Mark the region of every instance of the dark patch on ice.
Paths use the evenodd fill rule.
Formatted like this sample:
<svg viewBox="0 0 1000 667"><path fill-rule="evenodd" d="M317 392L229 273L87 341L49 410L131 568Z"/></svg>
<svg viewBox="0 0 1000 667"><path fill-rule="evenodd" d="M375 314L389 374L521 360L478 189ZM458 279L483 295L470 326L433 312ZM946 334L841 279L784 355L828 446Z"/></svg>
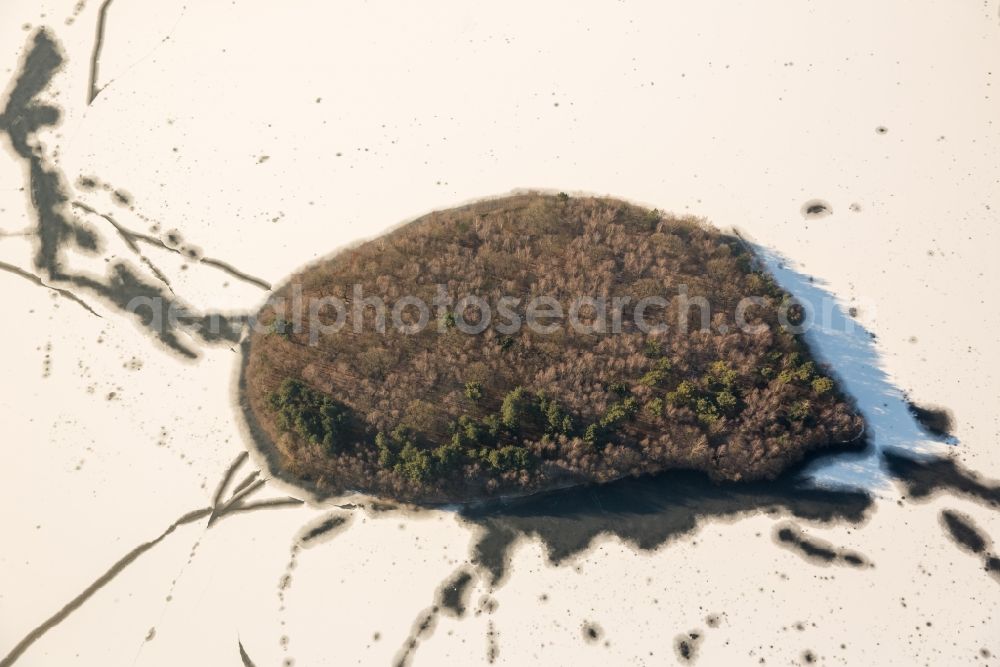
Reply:
<svg viewBox="0 0 1000 667"><path fill-rule="evenodd" d="M37 244L34 261L40 280L66 288L86 291L99 297L112 306L128 314L171 350L191 359L198 356L196 349L188 341L189 336L206 343L235 342L239 339L246 317L241 315L234 316L198 313L169 293L169 285L160 286L149 282L125 261L108 261L108 274L102 277L70 272L63 265L63 251L72 248L94 254L100 249L100 238L94 230L75 217L68 205L71 199L65 177L46 154L37 133L44 128L57 125L61 117L60 108L39 99L64 61L60 47L46 28L40 28L29 40L27 50L0 118L0 130L7 134L15 154L21 158L26 168L30 203L37 218ZM83 181L85 185L96 180L91 178ZM101 7L105 12L110 0Z"/></svg>
<svg viewBox="0 0 1000 667"><path fill-rule="evenodd" d="M376 500L371 501L367 507L373 512L382 513L395 511L399 509L399 505L394 503Z"/></svg>
<svg viewBox="0 0 1000 667"><path fill-rule="evenodd" d="M699 631L692 631L688 633L679 635L674 639L674 650L679 661L686 664L692 664L697 658L698 650L703 639L703 634Z"/></svg>
<svg viewBox="0 0 1000 667"><path fill-rule="evenodd" d="M442 613L458 617L464 615L469 586L474 580L475 572L466 567L460 567L436 590L434 605L420 612L413 624L413 628L409 636L397 653L393 663L397 667L403 667L410 664L421 640L429 638L433 633L439 617ZM496 602L489 596L483 596L480 600L476 613L477 617L486 608L490 614L496 609Z"/></svg>
<svg viewBox="0 0 1000 667"><path fill-rule="evenodd" d="M761 511L776 515L787 514L805 520L823 522L842 521L861 522L873 502L865 492L821 489L811 486L793 470L776 480L735 484L715 483L702 474L685 471L668 471L657 475L625 479L602 485L575 487L517 499L492 501L462 508L461 517L484 528L473 547L473 561L488 571L496 584L503 578L512 546L521 537L539 538L545 546L549 560L556 565L585 549L600 535L614 536L642 550L655 550L671 539L692 532L701 522L721 518L734 518Z"/></svg>
<svg viewBox="0 0 1000 667"><path fill-rule="evenodd" d="M822 564L841 564L853 567L866 567L870 565L867 558L859 553L838 548L827 542L808 536L797 526L789 521L775 527L774 534L775 541L778 545L795 551L811 562Z"/></svg>
<svg viewBox="0 0 1000 667"><path fill-rule="evenodd" d="M52 274L59 268L56 254L63 243L75 243L85 249L97 247L94 233L62 215L60 207L65 200L60 173L49 166L43 157L36 134L41 128L57 125L61 118L61 111L56 107L37 99L64 63L61 49L45 28L37 30L29 43L30 47L23 60L21 68L0 118L0 129L8 135L15 153L25 161L28 171L31 200L38 213L39 221L38 229L39 243L35 261L36 267Z"/></svg>
<svg viewBox="0 0 1000 667"><path fill-rule="evenodd" d="M131 195L123 190L117 189L112 192L112 199L118 204L126 207L130 206L134 203Z"/></svg>
<svg viewBox="0 0 1000 667"><path fill-rule="evenodd" d="M496 611L499 605L498 601L492 596L487 594L482 596L478 602L476 613L477 616L484 613L490 615Z"/></svg>
<svg viewBox="0 0 1000 667"><path fill-rule="evenodd" d="M459 570L448 580L442 585L437 598L441 610L457 617L463 616L466 610L468 596L473 579L473 574L467 569L463 568Z"/></svg>
<svg viewBox="0 0 1000 667"><path fill-rule="evenodd" d="M946 509L941 512L942 524L950 538L961 549L975 555L983 555L984 570L1000 582L1000 559L992 551L993 541L969 516L956 511Z"/></svg>
<svg viewBox="0 0 1000 667"><path fill-rule="evenodd" d="M411 664L414 653L421 639L431 636L435 628L440 609L436 605L421 613L415 622L411 633L393 660L394 667L405 667Z"/></svg>
<svg viewBox="0 0 1000 667"><path fill-rule="evenodd" d="M890 474L904 484L910 497L916 499L928 498L945 491L978 500L994 508L1000 508L1000 483L982 479L980 475L961 466L952 459L939 457L913 458L894 451L887 451L883 452L883 459Z"/></svg>
<svg viewBox="0 0 1000 667"><path fill-rule="evenodd" d="M496 630L494 622L491 619L488 623L486 636L487 644L486 656L489 664L493 664L499 656L498 631Z"/></svg>
<svg viewBox="0 0 1000 667"><path fill-rule="evenodd" d="M584 640L588 643L595 644L599 642L604 635L604 631L598 624L591 622L584 622L581 629Z"/></svg>
<svg viewBox="0 0 1000 667"><path fill-rule="evenodd" d="M848 552L841 555L843 560L853 567L861 567L868 564L867 560L859 554Z"/></svg>
<svg viewBox="0 0 1000 667"><path fill-rule="evenodd" d="M299 539L299 542L305 546L311 546L322 538L325 541L341 531L348 523L350 515L342 515L338 514L326 518L322 520L317 524L307 528Z"/></svg>
<svg viewBox="0 0 1000 667"><path fill-rule="evenodd" d="M951 412L945 408L930 406L921 406L910 400L907 401L908 410L920 425L933 435L940 437L952 437L954 426L954 418Z"/></svg>
<svg viewBox="0 0 1000 667"><path fill-rule="evenodd" d="M971 518L956 511L946 509L941 512L942 523L954 542L962 548L975 554L982 554L988 547L988 537L980 531Z"/></svg>
<svg viewBox="0 0 1000 667"><path fill-rule="evenodd" d="M832 215L833 211L832 206L828 203L819 199L808 200L802 207L801 212L806 219L820 219Z"/></svg>
<svg viewBox="0 0 1000 667"><path fill-rule="evenodd" d="M485 521L486 530L473 546L472 553L474 561L493 574L494 583L502 579L511 550L519 534L517 528L506 525L504 518L497 517L497 519ZM523 525L522 521L518 521L517 525Z"/></svg>

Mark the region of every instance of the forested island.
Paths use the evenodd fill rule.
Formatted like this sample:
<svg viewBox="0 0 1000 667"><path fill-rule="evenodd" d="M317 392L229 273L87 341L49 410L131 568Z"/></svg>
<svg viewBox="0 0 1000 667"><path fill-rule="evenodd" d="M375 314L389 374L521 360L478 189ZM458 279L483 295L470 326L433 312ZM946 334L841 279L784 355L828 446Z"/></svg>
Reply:
<svg viewBox="0 0 1000 667"><path fill-rule="evenodd" d="M463 502L501 495L515 495L678 468L702 471L719 481L771 479L815 450L843 445L859 438L864 422L827 370L815 362L795 326L802 314L738 237L721 233L696 218L679 218L612 199L528 193L432 213L292 276L262 310L247 344L241 386L245 408L276 471L327 496L353 491L421 503Z"/></svg>

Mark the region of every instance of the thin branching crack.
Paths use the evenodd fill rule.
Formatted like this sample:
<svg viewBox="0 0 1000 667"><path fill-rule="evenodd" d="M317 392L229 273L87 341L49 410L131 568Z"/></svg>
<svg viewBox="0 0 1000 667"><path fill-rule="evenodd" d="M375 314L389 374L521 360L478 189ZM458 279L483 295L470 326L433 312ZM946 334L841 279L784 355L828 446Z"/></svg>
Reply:
<svg viewBox="0 0 1000 667"><path fill-rule="evenodd" d="M90 105L102 89L98 88L97 83L97 79L99 71L99 64L101 53L103 46L108 11L113 0L104 0L99 9L94 46L91 57L87 104Z"/></svg>
<svg viewBox="0 0 1000 667"><path fill-rule="evenodd" d="M245 504L245 500L262 488L266 481L262 479L250 484L241 484L227 500L222 500L236 472L248 459L248 453L244 451L237 456L224 473L214 495L212 506L196 509L183 515L167 527L159 536L138 546L117 561L91 584L54 614L26 635L0 662L0 667L11 667L26 650L50 630L57 626L112 580L134 561L168 537L178 528L208 517L207 530L216 522L226 516L258 510L301 505L303 501L289 497L282 497ZM259 471L250 474L249 479L255 479Z"/></svg>
<svg viewBox="0 0 1000 667"><path fill-rule="evenodd" d="M144 243L177 254L193 259L189 255L185 255L180 249L169 245L161 239L127 228L116 220L110 214L102 213L80 201L74 201L73 206L90 214L99 216L109 222L119 234L132 251L144 258L137 244ZM221 260L208 257L195 258L200 263L219 269L235 278L253 285L265 290L270 290L272 286L268 282L244 272ZM170 283L161 277L168 285Z"/></svg>
<svg viewBox="0 0 1000 667"><path fill-rule="evenodd" d="M98 318L102 318L93 308L70 291L48 285L38 276L13 265L4 262L0 262L0 270L22 277L39 286L52 290L61 297L67 299L76 303Z"/></svg>

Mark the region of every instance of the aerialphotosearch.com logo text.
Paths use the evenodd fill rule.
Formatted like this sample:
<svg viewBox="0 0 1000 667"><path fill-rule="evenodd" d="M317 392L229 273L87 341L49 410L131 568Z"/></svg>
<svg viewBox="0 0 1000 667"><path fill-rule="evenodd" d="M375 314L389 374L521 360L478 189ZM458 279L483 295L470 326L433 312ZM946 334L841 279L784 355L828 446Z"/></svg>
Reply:
<svg viewBox="0 0 1000 667"><path fill-rule="evenodd" d="M350 297L328 296L304 296L300 283L289 286L290 296L271 297L262 312L270 311L278 315L264 323L256 315L241 319L256 333L274 333L314 345L322 338L347 329L357 335L369 330L381 334L391 330L404 335L415 335L431 329L443 334L453 330L470 335L482 334L491 328L498 334L509 336L526 327L535 334L548 335L567 330L580 334L617 334L630 330L652 335L667 333L673 323L680 333L716 331L725 334L735 329L751 335L768 329L768 325L754 315L754 308L767 308L768 300L758 294L739 299L732 313L715 312L707 297L690 294L687 285L679 285L673 298L656 295L635 298L630 295L557 297L551 295L503 296L490 300L474 294L453 298L444 284L437 284L431 301L412 295L398 297L387 303L382 297L365 295L363 285L354 284ZM833 298L825 295L818 304L792 298L782 299L775 309L779 326L797 335L817 325L825 329L853 331L854 319L844 315ZM165 303L160 297L138 297L126 306L156 331L197 327L204 333L218 334L229 319L221 315L196 315L174 302Z"/></svg>

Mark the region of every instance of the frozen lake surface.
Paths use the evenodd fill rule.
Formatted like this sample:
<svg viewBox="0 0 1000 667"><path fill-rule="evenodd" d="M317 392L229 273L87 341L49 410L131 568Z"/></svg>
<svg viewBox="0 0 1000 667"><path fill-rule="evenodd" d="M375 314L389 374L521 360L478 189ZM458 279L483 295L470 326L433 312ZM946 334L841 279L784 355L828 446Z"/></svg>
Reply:
<svg viewBox="0 0 1000 667"><path fill-rule="evenodd" d="M1000 9L996 2L654 3L356 4L53 2L6 1L0 11L0 52L5 80L0 199L0 281L6 301L0 410L7 456L0 493L0 665L233 665L992 664L1000 650L1000 461L997 224L1000 188L1000 106L993 88L1000 49ZM869 449L814 461L803 472L771 484L717 487L692 474L676 473L466 509L414 510L358 497L320 504L272 478L248 441L236 401L239 326L218 337L182 331L157 338L121 308L123 296L159 296L207 314L255 312L272 286L308 262L431 210L522 188L607 194L738 230L757 249L783 287L824 313L808 336L817 355L832 366L868 420ZM913 418L907 402L950 408L956 422L950 438L931 435Z"/></svg>

